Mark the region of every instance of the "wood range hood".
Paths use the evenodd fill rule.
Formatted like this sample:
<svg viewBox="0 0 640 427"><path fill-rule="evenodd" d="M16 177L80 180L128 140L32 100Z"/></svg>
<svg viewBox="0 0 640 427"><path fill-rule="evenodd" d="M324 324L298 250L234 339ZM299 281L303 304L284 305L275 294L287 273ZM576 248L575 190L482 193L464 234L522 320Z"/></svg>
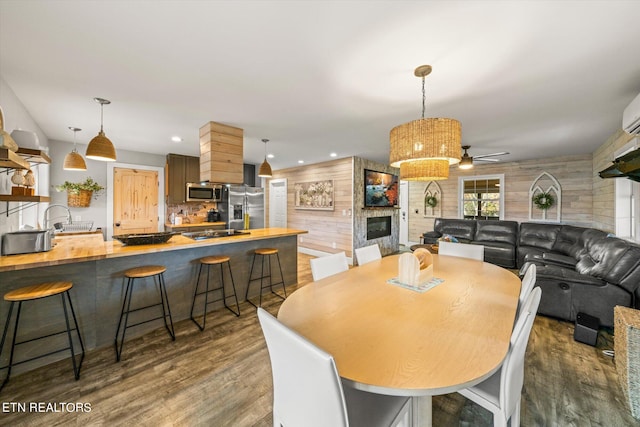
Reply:
<svg viewBox="0 0 640 427"><path fill-rule="evenodd" d="M214 183L229 184L242 184L244 180L243 171L243 129L215 122L208 122L200 128L199 134L200 140L200 180Z"/></svg>

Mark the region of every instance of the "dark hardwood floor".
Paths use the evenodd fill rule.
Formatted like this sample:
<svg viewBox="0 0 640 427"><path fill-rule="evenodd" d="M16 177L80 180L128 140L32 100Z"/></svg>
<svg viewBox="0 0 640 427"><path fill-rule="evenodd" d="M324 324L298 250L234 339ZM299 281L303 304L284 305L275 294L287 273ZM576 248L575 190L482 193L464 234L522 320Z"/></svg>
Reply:
<svg viewBox="0 0 640 427"><path fill-rule="evenodd" d="M163 326L153 332L126 342L121 363L115 363L113 347L87 352L80 380L74 381L69 359L12 378L0 393L0 425L13 426L116 426L120 425L159 426L271 426L272 383L268 354L253 306L243 302L239 319L224 308L208 314L206 329L202 332L189 320L176 323L176 341L171 342ZM605 427L640 426L640 422L631 417L618 382L613 359L602 354L603 348L612 348L611 337L601 333L598 349L573 341L573 324L538 316L528 345L525 384L522 399L522 426L598 426ZM492 426L492 414L455 393L434 397L433 426ZM310 282L309 255L299 254L299 284L288 287L289 292ZM263 306L276 315L280 302L276 298L267 297ZM20 411L19 404L26 404L26 412ZM41 404L38 411L29 408Z"/></svg>

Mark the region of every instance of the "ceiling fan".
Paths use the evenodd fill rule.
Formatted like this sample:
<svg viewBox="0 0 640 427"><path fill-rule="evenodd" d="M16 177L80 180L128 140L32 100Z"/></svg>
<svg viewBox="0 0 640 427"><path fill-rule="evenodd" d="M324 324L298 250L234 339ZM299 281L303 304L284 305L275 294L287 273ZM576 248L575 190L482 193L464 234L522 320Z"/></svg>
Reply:
<svg viewBox="0 0 640 427"><path fill-rule="evenodd" d="M465 145L461 147L464 151L464 153L459 164L459 169L469 169L473 167L474 160L488 162L496 162L500 160L498 159L490 158L492 157L511 154L508 152L500 152L489 154L474 156L469 156L467 151L470 147L470 145Z"/></svg>

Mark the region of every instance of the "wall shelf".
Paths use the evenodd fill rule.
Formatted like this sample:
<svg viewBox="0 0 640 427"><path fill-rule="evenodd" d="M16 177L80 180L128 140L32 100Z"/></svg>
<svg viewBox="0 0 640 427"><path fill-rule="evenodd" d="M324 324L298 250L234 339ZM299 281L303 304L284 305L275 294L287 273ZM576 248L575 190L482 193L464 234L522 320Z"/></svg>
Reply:
<svg viewBox="0 0 640 427"><path fill-rule="evenodd" d="M8 217L12 213L17 212L21 210L32 206L38 203L45 202L50 202L50 197L46 196L29 196L7 195L0 195L0 201L6 202L6 210L0 213L0 215L5 213ZM12 208L9 208L9 202L27 202L26 206L22 204Z"/></svg>
<svg viewBox="0 0 640 427"><path fill-rule="evenodd" d="M30 167L29 163L21 156L6 148L0 148L0 167L16 169L29 169Z"/></svg>
<svg viewBox="0 0 640 427"><path fill-rule="evenodd" d="M43 164L47 164L51 163L51 159L46 153L41 150L25 148L19 148L16 153L26 160L27 162L32 163Z"/></svg>
<svg viewBox="0 0 640 427"><path fill-rule="evenodd" d="M51 197L45 196L33 196L11 195L0 195L0 201L11 202L32 202L36 203L43 202L49 202Z"/></svg>
<svg viewBox="0 0 640 427"><path fill-rule="evenodd" d="M30 169L30 163L37 164L49 164L51 161L50 157L44 152L40 150L25 148L19 148L17 152L14 152L6 148L0 148L0 167L15 169Z"/></svg>
<svg viewBox="0 0 640 427"><path fill-rule="evenodd" d="M46 153L41 150L26 148L20 148L15 153L6 148L0 148L0 168L6 168L8 173L9 169L30 169L32 164L47 164L51 163L51 159ZM14 213L38 203L46 202L50 202L50 197L46 196L3 195L0 195L0 201L6 202L6 210L0 213L8 215ZM9 202L18 202L21 204L9 209ZM22 202L27 202L27 204L22 204Z"/></svg>

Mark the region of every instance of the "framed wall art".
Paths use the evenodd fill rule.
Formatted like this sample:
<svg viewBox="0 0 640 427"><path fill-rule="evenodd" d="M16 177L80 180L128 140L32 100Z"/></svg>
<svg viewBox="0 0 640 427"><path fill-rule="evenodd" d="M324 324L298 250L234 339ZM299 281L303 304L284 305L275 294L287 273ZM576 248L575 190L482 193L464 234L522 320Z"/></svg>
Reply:
<svg viewBox="0 0 640 427"><path fill-rule="evenodd" d="M294 205L295 209L326 210L334 211L334 191L333 180L323 180L325 181L302 182L294 183L295 196Z"/></svg>

